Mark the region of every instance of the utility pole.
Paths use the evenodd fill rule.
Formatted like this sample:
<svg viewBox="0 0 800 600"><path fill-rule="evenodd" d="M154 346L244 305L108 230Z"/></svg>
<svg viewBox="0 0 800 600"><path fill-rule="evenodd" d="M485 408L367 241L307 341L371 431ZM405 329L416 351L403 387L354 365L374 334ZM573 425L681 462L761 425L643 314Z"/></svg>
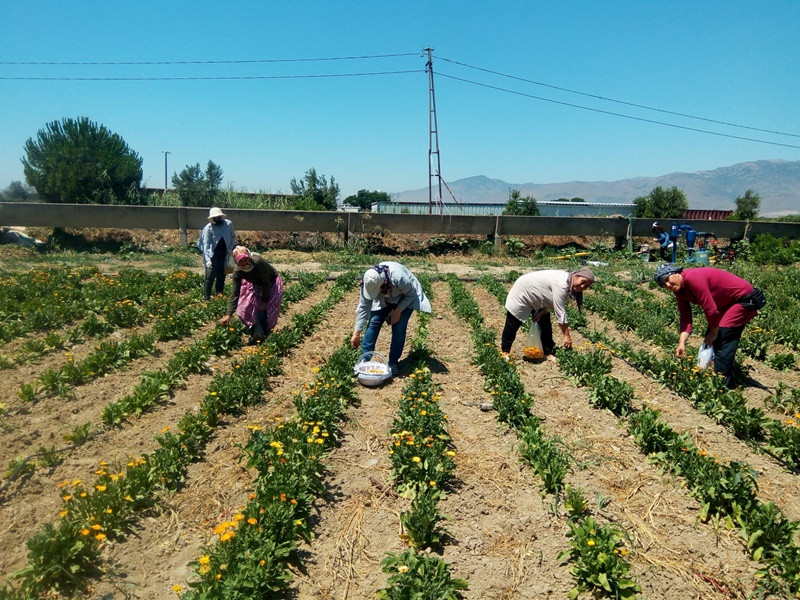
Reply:
<svg viewBox="0 0 800 600"><path fill-rule="evenodd" d="M423 52L427 52L428 59L426 65L426 72L428 73L429 85L429 201L429 214L432 214L434 189L433 178L436 177L437 192L436 199L442 213L442 196L441 171L438 136L438 128L436 112L432 56L433 48L429 47L423 49Z"/></svg>
<svg viewBox="0 0 800 600"><path fill-rule="evenodd" d="M167 157L170 152L168 151L163 151L164 157L164 180L165 184L164 186L164 190L166 193L168 186L168 176Z"/></svg>

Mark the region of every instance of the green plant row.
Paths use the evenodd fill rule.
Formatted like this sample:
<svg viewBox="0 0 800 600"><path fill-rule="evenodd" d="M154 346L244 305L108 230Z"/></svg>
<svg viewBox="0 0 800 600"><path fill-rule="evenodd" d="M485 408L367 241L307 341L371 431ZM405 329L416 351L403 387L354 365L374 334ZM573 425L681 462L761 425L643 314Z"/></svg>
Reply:
<svg viewBox="0 0 800 600"><path fill-rule="evenodd" d="M758 500L755 473L744 464L738 462L722 465L715 457L693 445L687 433L679 434L659 419L659 413L646 407L629 418L628 428L641 449L664 468L686 480L691 493L702 505L699 517L704 521L710 518L723 523L728 528L738 527L753 559L767 563L758 571L759 585L758 597L796 597L800 590L800 548L793 542L798 523L787 520L777 505L770 502L764 503Z"/></svg>
<svg viewBox="0 0 800 600"><path fill-rule="evenodd" d="M222 335L219 329L212 330L205 339L198 340L188 347L183 347L174 355L163 369L144 373L140 383L135 389L119 401L110 403L103 409L102 419L106 426L119 426L131 415L138 417L154 406L168 399L176 387L184 380L187 375L205 373L208 369L207 362L210 357L219 352L226 354L234 348L241 347L241 325L236 325L236 333L230 346L214 339ZM313 274L301 275L298 282L287 287L282 300L282 311L291 304L308 296L323 280L321 276ZM214 300L220 310L227 299Z"/></svg>
<svg viewBox="0 0 800 600"><path fill-rule="evenodd" d="M766 566L759 570L759 595L779 593L794 596L800 589L800 574L797 569L800 552L793 541L799 523L789 521L774 503L763 503L758 500L755 472L743 463L720 464L716 457L696 447L687 433L679 434L659 419L659 413L645 406L641 411L634 411L631 406L633 391L627 383L621 382L617 385L609 385L610 358L601 345L599 350L583 353L564 350L559 352L559 364L564 371L575 378L578 384L592 387L592 397L598 407L608 409L617 416L631 415L627 421L627 428L641 450L664 468L686 480L691 494L701 503L700 518L705 521L711 518L729 528L739 527L743 538L754 560L767 562ZM625 402L612 390L625 389Z"/></svg>
<svg viewBox="0 0 800 600"><path fill-rule="evenodd" d="M548 436L541 424L541 419L532 414L533 398L526 391L512 359L500 352L495 343L496 335L494 331L484 327L480 308L464 286L457 278L448 276L454 311L471 325L473 330L473 341L476 355L475 359L485 378L484 388L490 393L498 420L511 426L521 443L519 448L522 459L529 464L542 480L545 491L557 495L563 487L563 481L570 467L570 459L561 440L554 436Z"/></svg>
<svg viewBox="0 0 800 600"><path fill-rule="evenodd" d="M198 291L202 277L178 269L166 274L154 274L138 269L124 269L114 276L101 275L94 266L67 270L60 268L39 269L20 274L7 274L1 279L6 285L0 286L0 341L5 342L33 331L47 331L61 327L77 319L95 314L84 334L89 334L100 323L102 328L129 327L144 320L150 314L158 314L169 295ZM105 322L99 322L95 315L103 315ZM83 331L79 326L75 337Z"/></svg>
<svg viewBox="0 0 800 600"><path fill-rule="evenodd" d="M605 350L612 351L642 373L651 377L693 403L700 412L709 416L730 429L736 437L774 456L792 471L800 470L800 429L794 419L790 419L785 423L766 417L762 409L749 407L741 389L728 389L722 377L710 371L687 366L685 361L671 357L660 359L644 350L635 350L626 342L617 342L601 332L585 329L581 332Z"/></svg>
<svg viewBox="0 0 800 600"><path fill-rule="evenodd" d="M275 423L266 429L255 427L244 449L248 468L256 469L256 477L248 503L235 514L232 520L219 523L214 530L218 540L191 564L197 578L188 584L189 588L181 597L190 600L267 598L287 589L292 579L290 565L302 569L302 559L297 550L298 537L311 542L313 535L311 515L317 500L325 491L322 460L340 438L339 423L347 406L357 402L352 368L357 352L350 348L348 339L319 370L314 382L305 393L294 396L296 416Z"/></svg>
<svg viewBox="0 0 800 600"><path fill-rule="evenodd" d="M135 390L120 401L110 403L103 409L102 420L106 426L119 426L127 414L133 413L139 415L156 401L166 399L170 394L172 389L190 372L200 373L207 371L206 362L211 353L207 348L213 348L217 351L228 351L232 346L217 338L225 334L216 328L206 338L195 343L188 350L179 352L170 360L168 369L164 371L145 373L142 377L142 382ZM37 454L42 457L35 461L25 458L16 458L11 461L7 474L8 478L5 487L12 481L27 473L34 471L36 467L52 467L61 462L65 451L70 450L93 438L101 430L92 428L92 423L86 423L64 437L73 445L57 451L54 445L48 448L41 446ZM222 304L218 300L215 306L211 304L196 307L199 313L210 315L221 310ZM27 393L31 384L23 384L21 390ZM30 396L34 397L36 392L31 390ZM83 362L79 367L88 368Z"/></svg>
<svg viewBox="0 0 800 600"><path fill-rule="evenodd" d="M427 344L430 313L419 313L419 324L411 345L409 356L413 370L403 387L397 411L390 430L392 441L389 451L395 485L400 493L413 498L409 508L400 514L402 536L410 546L405 552L387 552L382 562L382 571L388 575L386 587L377 591L377 597L386 600L400 600L408 598L444 598L455 600L463 598L461 591L468 589L468 581L451 577L450 566L442 559L424 550L441 544L447 533L440 524L446 518L438 511L438 504L453 478L455 450L446 425L447 418L440 405L441 389L434 381L428 364L431 358L431 352ZM433 296L429 278L422 276L420 280L427 296L433 301Z"/></svg>
<svg viewBox="0 0 800 600"><path fill-rule="evenodd" d="M634 598L642 589L630 575L630 564L625 558L627 551L624 547L622 531L609 524L599 526L591 516L586 515L586 503L579 491L564 485L563 481L570 467L570 460L562 441L555 436L545 437L537 419L534 425L526 425L517 432L522 442L520 450L523 457L541 477L546 490L558 496L564 489L567 508L570 513L569 528L570 548L559 555L559 560L569 560L571 573L577 584L568 594L571 599L577 598L583 591L590 591L595 595L617 598ZM599 355L588 356L582 363L574 359L570 351L558 350L559 361L566 357L572 358L571 369L582 386L594 381L601 386L591 400L596 405L614 407L622 411L629 410L629 389L613 384L607 374L610 370L610 361ZM494 332L490 331L482 341L479 337L476 344L481 368L489 361L506 365L505 370L517 381L509 388L522 397L527 396L512 359L501 354L501 361L496 358L497 350L493 343L484 340L494 340ZM490 277L482 277L478 280L501 304L505 303L507 292L504 286ZM505 377L492 387L495 406L509 378ZM571 324L583 321L570 315Z"/></svg>
<svg viewBox="0 0 800 600"><path fill-rule="evenodd" d="M97 573L101 545L108 539L122 540L121 532L130 531L136 521L137 511L127 509L128 501L138 508L153 504L160 490L177 491L184 482L188 465L202 459L204 448L224 414L237 414L245 407L262 402L267 379L279 373L281 357L298 344L322 319L327 310L342 298L355 279L354 274L345 274L337 279L327 298L304 313L294 317L291 326L269 336L263 345L247 348L247 359L235 360L230 371L215 378L198 410L188 410L176 425L177 435L168 429L155 437L158 447L151 455L131 460L127 466L135 470L131 473L115 469L103 473L93 487L94 492L66 493L64 502L75 502L61 511L59 525L47 524L45 529L28 540L28 566L13 577L20 582L17 588L8 587L0 592L0 598L27 598L55 592L69 594L71 590L83 588L88 578ZM82 482L65 482L65 486L80 487ZM233 335L229 327L218 328ZM125 517L119 524L116 519Z"/></svg>
<svg viewBox="0 0 800 600"><path fill-rule="evenodd" d="M63 398L71 395L73 388L100 377L116 369L122 368L135 359L154 354L156 349L154 334L134 334L120 342L111 340L102 342L95 347L88 356L77 363L69 356L65 365L57 369L49 368L39 376L36 383L22 383L17 393L24 402L34 402L44 394L57 395Z"/></svg>

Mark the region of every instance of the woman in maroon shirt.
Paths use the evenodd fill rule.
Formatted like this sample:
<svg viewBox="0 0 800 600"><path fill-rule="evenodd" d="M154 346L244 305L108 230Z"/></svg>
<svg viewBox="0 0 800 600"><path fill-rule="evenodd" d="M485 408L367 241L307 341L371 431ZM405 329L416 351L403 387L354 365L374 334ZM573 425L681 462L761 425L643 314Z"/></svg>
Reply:
<svg viewBox="0 0 800 600"><path fill-rule="evenodd" d="M680 329L679 342L675 352L676 357L682 358L686 356L685 344L692 330L692 312L690 304L700 305L709 324L704 337L704 345L714 347L714 370L727 378L726 383L730 386L735 353L745 325L756 316L759 302L753 302L753 294L763 296L749 282L724 270L710 267L696 268L684 271L682 267L664 264L656 270L655 279L660 286L673 292L677 300L680 314Z"/></svg>

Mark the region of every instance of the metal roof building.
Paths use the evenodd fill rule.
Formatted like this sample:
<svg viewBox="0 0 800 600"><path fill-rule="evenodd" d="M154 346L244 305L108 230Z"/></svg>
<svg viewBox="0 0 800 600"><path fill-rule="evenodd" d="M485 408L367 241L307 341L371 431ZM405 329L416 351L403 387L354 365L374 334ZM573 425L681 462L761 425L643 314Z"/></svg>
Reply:
<svg viewBox="0 0 800 600"><path fill-rule="evenodd" d="M371 211L378 213L425 214L472 215L501 215L506 207L506 203L462 203L458 205L454 203L447 203L430 207L427 202L411 202L385 203L381 202L371 205ZM635 204L610 203L536 201L541 216L604 216L615 215L630 216L635 208Z"/></svg>

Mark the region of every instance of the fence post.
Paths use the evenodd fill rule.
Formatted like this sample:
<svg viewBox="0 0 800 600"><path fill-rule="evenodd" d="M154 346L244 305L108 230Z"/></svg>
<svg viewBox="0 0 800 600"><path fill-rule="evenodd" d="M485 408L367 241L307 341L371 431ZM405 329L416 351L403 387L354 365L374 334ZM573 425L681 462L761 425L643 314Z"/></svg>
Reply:
<svg viewBox="0 0 800 600"><path fill-rule="evenodd" d="M186 224L187 220L186 209L185 207L179 207L178 210L179 244L184 248L187 244L187 233Z"/></svg>
<svg viewBox="0 0 800 600"><path fill-rule="evenodd" d="M494 248L496 252L500 252L502 248L502 237L500 231L500 216L496 216L495 228L494 235Z"/></svg>

